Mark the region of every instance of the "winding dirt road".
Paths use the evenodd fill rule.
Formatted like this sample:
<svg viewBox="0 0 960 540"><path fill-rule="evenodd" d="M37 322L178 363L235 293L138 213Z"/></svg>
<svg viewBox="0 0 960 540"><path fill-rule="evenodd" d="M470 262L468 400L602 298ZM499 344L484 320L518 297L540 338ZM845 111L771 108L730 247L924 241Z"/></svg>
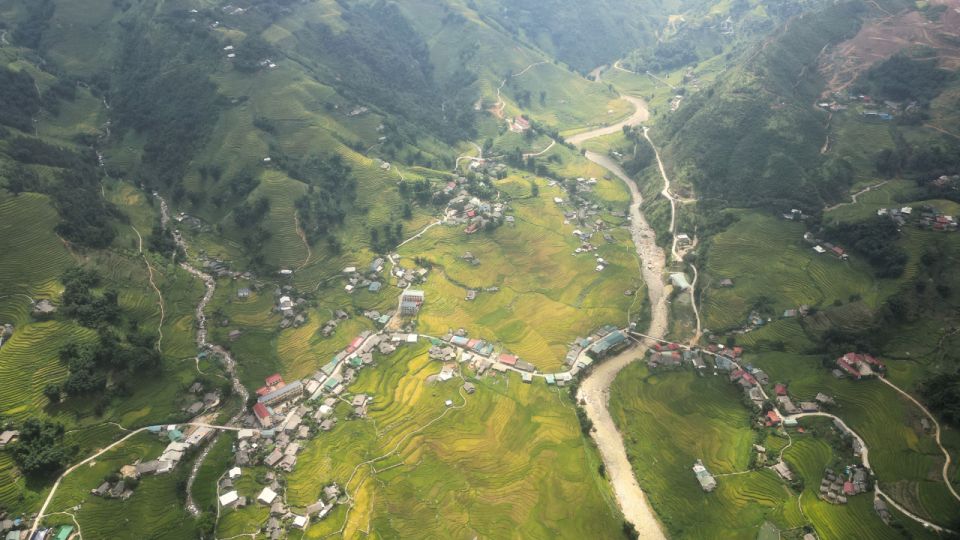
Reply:
<svg viewBox="0 0 960 540"><path fill-rule="evenodd" d="M620 371L638 357L632 348L596 366L591 373L582 380L578 392L578 398L594 426L593 437L596 442L624 517L635 526L642 539L666 539L661 525L637 481L627 456L623 440L608 410L609 388ZM641 272L646 283L651 306L651 321L647 334L661 338L667 331L668 313L663 276L666 259L665 252L655 243L656 235L646 220L641 210L642 197L637 186L614 160L603 154L588 151L584 154L589 160L605 168L625 183L631 194L630 212L632 237L641 261ZM625 125L634 126L646 121L650 117L645 103L637 98L623 96L637 108L630 117L619 123L575 135L566 140L578 145L588 140L620 131Z"/></svg>

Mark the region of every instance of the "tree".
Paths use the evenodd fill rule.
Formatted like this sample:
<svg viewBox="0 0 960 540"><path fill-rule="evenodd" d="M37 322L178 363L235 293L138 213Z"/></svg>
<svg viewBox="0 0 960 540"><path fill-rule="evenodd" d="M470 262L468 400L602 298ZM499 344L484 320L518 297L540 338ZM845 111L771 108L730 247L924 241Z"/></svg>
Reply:
<svg viewBox="0 0 960 540"><path fill-rule="evenodd" d="M75 452L76 448L63 444L64 428L62 424L34 419L29 419L21 426L19 439L13 448L13 456L19 467L26 475L35 476L42 476L51 475L64 467Z"/></svg>
<svg viewBox="0 0 960 540"><path fill-rule="evenodd" d="M532 182L530 183L531 187L531 196L534 197L538 197L539 195L539 186L535 183L537 182Z"/></svg>
<svg viewBox="0 0 960 540"><path fill-rule="evenodd" d="M59 385L55 384L49 384L44 387L43 393L48 399L51 403L59 403L61 396L61 389Z"/></svg>

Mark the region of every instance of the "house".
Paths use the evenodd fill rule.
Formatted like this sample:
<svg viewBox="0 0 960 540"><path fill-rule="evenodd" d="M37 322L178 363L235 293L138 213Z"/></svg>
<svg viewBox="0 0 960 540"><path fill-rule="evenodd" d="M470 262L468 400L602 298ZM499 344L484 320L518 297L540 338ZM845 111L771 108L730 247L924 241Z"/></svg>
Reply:
<svg viewBox="0 0 960 540"><path fill-rule="evenodd" d="M735 285L734 284L733 280L729 278L724 278L719 282L719 286L723 288L731 288Z"/></svg>
<svg viewBox="0 0 960 540"><path fill-rule="evenodd" d="M626 335L619 330L613 330L592 344L588 350L588 354L595 359L602 358L606 356L617 352L625 348L629 345L629 341Z"/></svg>
<svg viewBox="0 0 960 540"><path fill-rule="evenodd" d="M792 472L784 461L780 461L771 468L786 481L793 481L793 476Z"/></svg>
<svg viewBox="0 0 960 540"><path fill-rule="evenodd" d="M464 382L463 387L464 391L468 394L473 394L475 391L475 385L469 382Z"/></svg>
<svg viewBox="0 0 960 540"><path fill-rule="evenodd" d="M778 396L786 396L787 394L787 386L781 383L777 383L774 388L775 394Z"/></svg>
<svg viewBox="0 0 960 540"><path fill-rule="evenodd" d="M235 479L240 477L242 473L242 471L240 467L234 467L228 471L228 477L231 479Z"/></svg>
<svg viewBox="0 0 960 540"><path fill-rule="evenodd" d="M152 474L156 473L159 465L159 461L155 460L150 461L142 462L135 466L138 474L142 476L146 474Z"/></svg>
<svg viewBox="0 0 960 540"><path fill-rule="evenodd" d="M792 401L789 396L778 396L777 401L778 403L788 415L798 414L800 410Z"/></svg>
<svg viewBox="0 0 960 540"><path fill-rule="evenodd" d="M305 529L308 523L308 518L305 516L296 515L294 518L292 523L294 527L301 529Z"/></svg>
<svg viewBox="0 0 960 540"><path fill-rule="evenodd" d="M52 540L67 540L73 534L74 528L72 525L62 525L59 529L56 536Z"/></svg>
<svg viewBox="0 0 960 540"><path fill-rule="evenodd" d="M723 371L731 371L734 367L733 361L729 357L725 356L715 356L715 363L716 369Z"/></svg>
<svg viewBox="0 0 960 540"><path fill-rule="evenodd" d="M238 501L239 497L238 492L234 490L226 493L219 497L219 502L221 506L226 507L231 505Z"/></svg>
<svg viewBox="0 0 960 540"><path fill-rule="evenodd" d="M380 291L382 287L381 283L377 281L372 281L368 287L368 291L372 293L376 293Z"/></svg>
<svg viewBox="0 0 960 540"><path fill-rule="evenodd" d="M807 401L803 401L798 404L801 411L806 413L811 412L815 412L819 411L819 405L815 402Z"/></svg>
<svg viewBox="0 0 960 540"><path fill-rule="evenodd" d="M4 448L8 445L14 442L18 439L19 435L19 431L8 431L10 430L0 433L0 449Z"/></svg>
<svg viewBox="0 0 960 540"><path fill-rule="evenodd" d="M673 286L681 290L685 290L689 289L691 285L689 283L685 274L683 273L678 272L670 274L670 279Z"/></svg>
<svg viewBox="0 0 960 540"><path fill-rule="evenodd" d="M818 393L815 397L815 401L823 405L834 405L835 401L829 396L823 393Z"/></svg>
<svg viewBox="0 0 960 540"><path fill-rule="evenodd" d="M125 465L119 470L121 478L132 478L136 479L140 477L140 474L137 470L136 466L132 465Z"/></svg>
<svg viewBox="0 0 960 540"><path fill-rule="evenodd" d="M420 310L420 306L422 306L426 296L423 291L416 291L412 289L406 289L400 297L400 314L409 316L412 315L416 315Z"/></svg>
<svg viewBox="0 0 960 540"><path fill-rule="evenodd" d="M299 397L303 394L303 385L299 380L277 389L259 398L258 397L258 402L266 405L271 405Z"/></svg>
<svg viewBox="0 0 960 540"><path fill-rule="evenodd" d="M258 403L254 405L253 410L255 416L259 424L264 428L268 428L272 426L272 421L271 414L266 406L262 403Z"/></svg>
<svg viewBox="0 0 960 540"><path fill-rule="evenodd" d="M264 464L270 467L274 467L280 462L283 457L283 452L279 448L275 448L268 456L264 458Z"/></svg>
<svg viewBox="0 0 960 540"><path fill-rule="evenodd" d="M766 425L769 427L773 427L778 426L781 422L780 418L776 411L772 410L766 414Z"/></svg>
<svg viewBox="0 0 960 540"><path fill-rule="evenodd" d="M715 479L704 466L701 460L697 460L697 461L692 468L696 478L705 492L710 492L714 490L717 484Z"/></svg>
<svg viewBox="0 0 960 540"><path fill-rule="evenodd" d="M505 353L499 355L498 359L500 363L510 366L514 366L517 362L518 358L517 356Z"/></svg>
<svg viewBox="0 0 960 540"><path fill-rule="evenodd" d="M271 505L276 498L278 494L269 487L265 487L260 493L257 498L258 502L259 502L265 505Z"/></svg>

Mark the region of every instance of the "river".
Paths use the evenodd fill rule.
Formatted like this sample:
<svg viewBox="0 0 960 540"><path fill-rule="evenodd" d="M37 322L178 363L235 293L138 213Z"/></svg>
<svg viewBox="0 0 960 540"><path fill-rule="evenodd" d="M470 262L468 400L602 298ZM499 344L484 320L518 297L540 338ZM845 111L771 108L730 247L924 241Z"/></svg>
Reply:
<svg viewBox="0 0 960 540"><path fill-rule="evenodd" d="M637 481L627 456L623 440L608 409L610 387L619 372L641 355L631 348L595 366L580 383L578 398L594 426L593 435L619 504L626 519L634 524L642 539L655 539L666 538L661 525ZM585 157L607 170L625 183L631 194L629 213L631 220L631 232L641 265L641 272L647 288L651 309L651 320L646 335L661 339L666 333L668 321L668 308L663 279L666 257L665 251L656 244L656 235L641 210L642 196L637 186L614 160L605 155L587 151ZM645 102L637 98L623 96L637 108L630 117L618 123L581 133L566 139L577 146L591 139L616 133L626 126L634 126L648 120L649 113Z"/></svg>

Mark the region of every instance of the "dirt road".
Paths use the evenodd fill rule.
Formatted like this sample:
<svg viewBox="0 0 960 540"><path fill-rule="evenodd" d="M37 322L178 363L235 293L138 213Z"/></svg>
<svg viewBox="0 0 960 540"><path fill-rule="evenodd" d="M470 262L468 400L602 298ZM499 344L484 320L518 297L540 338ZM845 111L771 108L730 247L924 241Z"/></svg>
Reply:
<svg viewBox="0 0 960 540"><path fill-rule="evenodd" d="M638 125L645 121L650 117L645 102L639 98L623 95L621 97L632 104L635 108L634 113L626 119L611 125L576 134L566 138L566 142L576 145L579 145L591 139L615 133L621 131L623 127L627 125L632 126Z"/></svg>

